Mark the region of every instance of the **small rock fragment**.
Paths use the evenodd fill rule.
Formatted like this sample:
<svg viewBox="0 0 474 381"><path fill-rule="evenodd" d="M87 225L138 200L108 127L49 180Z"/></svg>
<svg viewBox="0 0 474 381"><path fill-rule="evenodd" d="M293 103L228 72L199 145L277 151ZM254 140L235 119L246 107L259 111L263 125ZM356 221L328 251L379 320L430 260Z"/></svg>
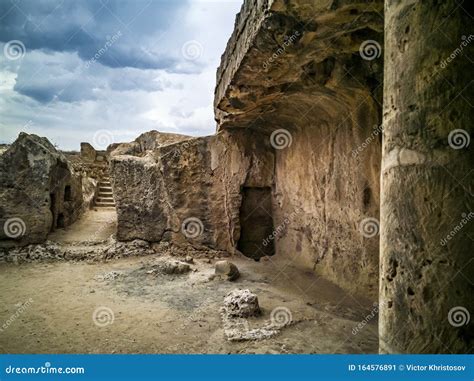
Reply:
<svg viewBox="0 0 474 381"><path fill-rule="evenodd" d="M230 281L233 281L237 279L240 275L239 271L236 265L226 260L222 260L215 263L215 275Z"/></svg>
<svg viewBox="0 0 474 381"><path fill-rule="evenodd" d="M192 269L189 265L189 264L177 261L173 262L172 262L164 264L163 268L163 272L167 274L183 274L188 272Z"/></svg>

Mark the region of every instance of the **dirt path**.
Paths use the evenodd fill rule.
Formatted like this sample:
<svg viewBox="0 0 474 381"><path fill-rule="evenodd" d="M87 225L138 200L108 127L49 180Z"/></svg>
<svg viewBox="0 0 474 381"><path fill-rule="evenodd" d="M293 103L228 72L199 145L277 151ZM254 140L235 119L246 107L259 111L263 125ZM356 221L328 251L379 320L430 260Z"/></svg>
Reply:
<svg viewBox="0 0 474 381"><path fill-rule="evenodd" d="M47 238L51 241L61 243L83 242L86 241L95 242L104 240L111 236L116 230L117 218L115 208L96 208L85 212L77 222L63 229L58 229L50 234Z"/></svg>
<svg viewBox="0 0 474 381"><path fill-rule="evenodd" d="M168 258L156 255L146 257L121 259L104 263L66 262L14 264L0 264L0 288L2 289L0 347L1 353L271 353L368 353L377 351L377 333L376 316L360 331L353 335L353 328L368 316L373 308L370 302L352 297L331 283L291 264L277 259L260 263L242 258L232 258L243 274L236 282L208 280L213 271L213 264L204 259L195 261L192 267L196 271L181 275L152 275L149 270L154 263ZM247 342L228 342L224 337L219 311L225 294L236 288L248 288L258 296L264 315L250 320L250 328L263 325L270 317L271 311L277 307L286 307L291 313L293 323L283 329L279 335L261 341ZM101 322L106 323L113 314L113 323L99 326L92 316L97 309L103 313ZM103 280L102 275L116 271L118 276Z"/></svg>

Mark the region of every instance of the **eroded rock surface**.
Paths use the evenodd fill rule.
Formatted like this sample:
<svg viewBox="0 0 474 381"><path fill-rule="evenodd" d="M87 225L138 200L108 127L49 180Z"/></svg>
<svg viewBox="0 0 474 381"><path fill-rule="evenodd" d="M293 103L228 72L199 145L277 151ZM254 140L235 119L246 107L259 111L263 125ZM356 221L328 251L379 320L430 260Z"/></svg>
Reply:
<svg viewBox="0 0 474 381"><path fill-rule="evenodd" d="M242 290L236 289L231 292L225 297L223 309L224 309L226 315L230 317L248 317L257 316L261 313L258 301L257 295L254 294L247 289Z"/></svg>
<svg viewBox="0 0 474 381"><path fill-rule="evenodd" d="M468 78L472 76L472 59L474 52L473 35L467 36L466 24L472 23L472 18L457 1L404 2L389 0L386 4L386 58L384 101L384 151L382 177L381 221L383 229L381 240L380 297L380 317L379 321L380 349L382 353L467 353L472 350L474 337L472 283L474 276L474 225L472 221L474 208L473 145L474 130L472 120L474 89Z"/></svg>
<svg viewBox="0 0 474 381"><path fill-rule="evenodd" d="M383 1L366 1L245 1L218 70L214 106L219 131L233 130L259 131L261 139L270 142L275 155L274 180L271 191L273 220L276 234L270 235L266 242L274 245L277 255L290 255L316 269L342 286L376 297L378 284L378 236L366 237L359 231L362 220L379 218L379 183L381 148L381 111L383 55ZM369 51L360 49L368 45L374 49Z"/></svg>
<svg viewBox="0 0 474 381"><path fill-rule="evenodd" d="M142 239L153 242L170 241L177 243L189 243L199 247L203 246L219 250L235 251L240 233L240 207L242 200L241 188L246 186L255 187L270 187L273 180L273 155L269 149L269 143L258 137L259 133L224 132L218 135L199 138L179 137L176 143L150 143L143 146L144 151L140 151L134 155L122 154L129 145L116 147L111 156L111 171L118 218L118 226L117 239L122 240ZM162 141L159 132L155 139ZM131 143L135 148L139 145Z"/></svg>
<svg viewBox="0 0 474 381"><path fill-rule="evenodd" d="M77 219L83 210L82 178L80 174L75 172L71 164L62 153L57 150L47 139L21 132L17 139L0 157L0 219L2 226L0 233L0 246L12 246L44 242L49 232L55 228L68 226Z"/></svg>

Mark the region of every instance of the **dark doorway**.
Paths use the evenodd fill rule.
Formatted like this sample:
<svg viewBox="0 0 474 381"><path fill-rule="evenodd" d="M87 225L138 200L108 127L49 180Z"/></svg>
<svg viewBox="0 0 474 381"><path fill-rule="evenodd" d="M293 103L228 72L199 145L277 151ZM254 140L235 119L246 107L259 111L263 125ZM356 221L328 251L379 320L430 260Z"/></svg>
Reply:
<svg viewBox="0 0 474 381"><path fill-rule="evenodd" d="M259 188L253 187L245 187L243 190L243 197L240 212L241 233L237 248L246 256L257 260L264 256L270 256L274 254L274 241L273 236L274 232L272 210L271 187L265 187Z"/></svg>
<svg viewBox="0 0 474 381"><path fill-rule="evenodd" d="M57 223L57 227L60 228L64 228L65 226L64 215L65 214L61 213L59 215L58 213Z"/></svg>
<svg viewBox="0 0 474 381"><path fill-rule="evenodd" d="M64 201L72 201L71 185L66 185L64 191Z"/></svg>

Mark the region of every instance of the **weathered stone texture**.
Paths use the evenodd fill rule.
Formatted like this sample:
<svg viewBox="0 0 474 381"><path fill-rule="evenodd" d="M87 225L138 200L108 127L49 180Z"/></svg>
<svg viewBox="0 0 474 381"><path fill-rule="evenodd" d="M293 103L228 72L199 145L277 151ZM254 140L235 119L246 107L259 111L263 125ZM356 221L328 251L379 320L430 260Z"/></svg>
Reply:
<svg viewBox="0 0 474 381"><path fill-rule="evenodd" d="M0 157L0 219L2 226L0 233L0 245L5 246L12 246L44 242L50 231L57 227L64 227L76 220L82 211L83 201L81 175L75 172L68 160L47 139L21 132L18 138Z"/></svg>
<svg viewBox="0 0 474 381"><path fill-rule="evenodd" d="M474 135L472 120L473 112L472 59L474 55L474 44L463 46L462 53L450 58L463 42L462 36L470 36L467 27L473 20L455 0L415 2L386 0L385 19L384 132L381 208L380 316L379 321L380 351L384 353L467 353L472 350L474 334L472 320L474 309L472 281L474 274L474 226L472 222L463 223L474 209L474 183L472 173L474 166L473 144L468 142ZM462 308L469 313L471 322L466 315L462 313Z"/></svg>
<svg viewBox="0 0 474 381"><path fill-rule="evenodd" d="M81 150L80 155L82 160L88 162L93 162L95 161L97 156L97 152L90 143L85 142L81 142Z"/></svg>
<svg viewBox="0 0 474 381"><path fill-rule="evenodd" d="M196 245L202 245L222 250L234 251L239 234L239 209L241 201L240 186L270 186L272 182L273 166L273 158L263 140L257 138L258 133L246 134L224 132L218 135L200 138L178 137L181 141L160 145L149 145L151 150L139 151L138 156L126 155L115 155L126 147L118 147L112 152L111 171L118 218L118 228L117 237L121 240L144 239L150 241L171 240L176 243L187 241Z"/></svg>
<svg viewBox="0 0 474 381"><path fill-rule="evenodd" d="M383 60L381 56L365 61L359 53L360 45L367 40L375 40L382 46L383 18L383 2L290 1L270 1L245 1L218 70L214 105L219 130L259 131L263 139L273 142L275 158L275 178L272 190L274 227L278 232L273 239L277 255L291 256L317 269L346 288L375 297L377 292L378 237L366 238L358 231L361 220L369 217L378 219L380 159L381 155L380 134Z"/></svg>

